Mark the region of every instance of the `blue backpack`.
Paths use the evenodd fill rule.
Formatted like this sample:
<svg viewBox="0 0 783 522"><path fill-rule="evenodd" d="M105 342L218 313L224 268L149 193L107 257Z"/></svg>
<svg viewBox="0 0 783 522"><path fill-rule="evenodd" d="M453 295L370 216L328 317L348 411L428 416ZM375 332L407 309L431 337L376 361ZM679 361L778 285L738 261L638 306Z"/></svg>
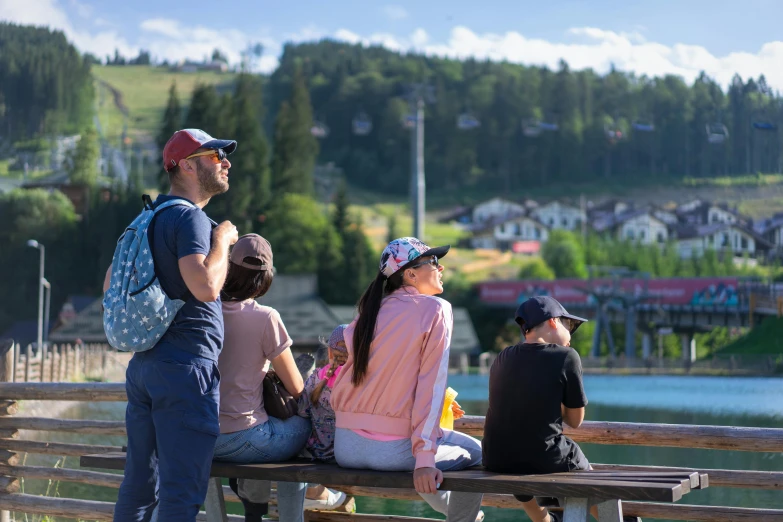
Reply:
<svg viewBox="0 0 783 522"><path fill-rule="evenodd" d="M150 245L154 222L159 213L168 208L181 205L191 207L196 207L185 199L172 199L155 206L148 195L143 195L144 208L120 237L113 258L109 289L105 292L103 300L103 325L109 344L120 351L140 352L152 349L161 338L185 301L180 299L170 299L163 290L157 277Z"/></svg>

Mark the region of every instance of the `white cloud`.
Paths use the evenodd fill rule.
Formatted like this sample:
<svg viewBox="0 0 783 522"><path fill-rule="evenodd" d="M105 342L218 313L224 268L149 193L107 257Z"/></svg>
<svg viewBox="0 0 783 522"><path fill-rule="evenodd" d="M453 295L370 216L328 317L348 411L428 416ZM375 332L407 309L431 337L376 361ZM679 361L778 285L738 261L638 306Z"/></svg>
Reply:
<svg viewBox="0 0 783 522"><path fill-rule="evenodd" d="M298 31L294 33L286 33L284 36L285 41L298 43L308 41L314 41L319 40L327 36L326 30L314 24L309 24Z"/></svg>
<svg viewBox="0 0 783 522"><path fill-rule="evenodd" d="M405 8L399 5L385 5L382 10L386 18L393 21L397 21L402 20L408 18L409 14Z"/></svg>
<svg viewBox="0 0 783 522"><path fill-rule="evenodd" d="M140 28L144 31L176 39L180 39L181 34L179 27L179 23L175 20L160 18L156 18L154 19L149 19L144 21L140 24Z"/></svg>
<svg viewBox="0 0 783 522"><path fill-rule="evenodd" d="M125 56L136 56L139 49L131 45L115 31L103 31L93 34L89 32L75 29L64 9L59 4L56 0L29 0L25 2L20 2L16 0L0 0L0 20L29 25L44 26L63 31L66 36L80 51L92 53L99 57L103 57L108 54L113 54L115 49ZM84 4L78 4L86 9L90 8Z"/></svg>
<svg viewBox="0 0 783 522"><path fill-rule="evenodd" d="M357 34L349 30L345 29L339 29L335 34L335 39L346 42L350 44L356 44L362 42L362 38Z"/></svg>
<svg viewBox="0 0 783 522"><path fill-rule="evenodd" d="M565 31L562 40L551 41L527 37L518 32L492 33L477 33L464 26L455 26L445 40L435 42L424 29L418 28L407 36L384 33L361 34L344 28L331 33L311 23L294 33L284 34L284 41L300 42L318 40L328 36L351 44L382 45L392 50L417 52L444 57L502 60L529 65L543 65L555 69L562 58L574 69L592 68L600 73L607 72L612 64L618 69L648 76L671 74L681 75L689 82L694 80L702 70L726 87L736 72L746 79L764 74L771 87L783 91L783 41L772 41L765 44L755 53L735 52L720 56L713 55L704 47L684 44L664 45L651 40L644 26L635 26L628 32L617 32L595 27L574 27ZM93 21L93 31L76 29L62 5L67 1L74 12L81 15L92 11L89 5L76 0L0 0L0 20L50 27L62 30L78 49L103 57L117 49L126 57L136 56L140 48L148 49L154 57L162 60L201 59L210 55L215 48L220 49L234 65L240 62L242 52L250 43L261 42L265 52L254 66L261 72L271 73L277 65L282 45L267 32L250 35L236 29L216 30L202 26L185 26L175 19L154 18L143 21L140 26L141 34L137 43L132 44L104 21ZM397 6L387 5L384 9L387 15Z"/></svg>
<svg viewBox="0 0 783 522"><path fill-rule="evenodd" d="M601 74L607 72L612 64L619 70L633 72L638 75L657 76L676 74L691 82L703 71L724 86L728 86L736 72L746 79L764 74L772 88L783 90L783 41L773 41L766 44L756 53L738 52L717 57L701 46L678 44L669 46L651 41L643 35L644 27L635 27L633 32L616 32L593 27L577 27L568 29L560 42L529 38L518 32L510 31L502 34L488 33L479 34L464 26L457 26L452 29L447 41L433 42L424 29L418 29L406 38L377 32L366 37L344 29L335 32L334 38L352 43L379 44L395 50L413 50L431 55L463 59L468 58L502 60L529 65L541 65L555 69L562 58L574 69L592 68Z"/></svg>
<svg viewBox="0 0 783 522"><path fill-rule="evenodd" d="M226 29L218 30L202 26L185 26L177 20L161 18L147 19L140 24L140 28L144 34L144 48L149 50L153 56L161 60L176 61L189 59L198 60L210 57L214 49L219 49L228 59L230 63L238 64L241 60L241 55L251 42L250 38L241 31L233 29ZM268 67L269 59L259 61Z"/></svg>
<svg viewBox="0 0 783 522"><path fill-rule="evenodd" d="M82 3L77 0L70 0L70 5L78 15L82 18L88 19L92 16L93 10L92 6Z"/></svg>

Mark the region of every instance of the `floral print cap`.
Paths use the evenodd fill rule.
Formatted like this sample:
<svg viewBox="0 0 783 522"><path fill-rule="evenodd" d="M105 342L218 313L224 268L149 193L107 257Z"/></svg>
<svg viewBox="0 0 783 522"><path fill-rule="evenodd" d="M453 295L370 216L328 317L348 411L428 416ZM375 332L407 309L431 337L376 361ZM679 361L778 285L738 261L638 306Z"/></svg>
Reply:
<svg viewBox="0 0 783 522"><path fill-rule="evenodd" d="M347 353L347 348L343 345L342 347L337 344L344 341L344 331L348 324L341 324L336 327L330 336L327 344L330 349L343 353Z"/></svg>
<svg viewBox="0 0 783 522"><path fill-rule="evenodd" d="M380 264L380 272L388 278L399 270L419 257L435 255L440 259L448 253L450 245L432 248L427 245L420 240L414 237L403 237L394 240L387 245L382 254Z"/></svg>

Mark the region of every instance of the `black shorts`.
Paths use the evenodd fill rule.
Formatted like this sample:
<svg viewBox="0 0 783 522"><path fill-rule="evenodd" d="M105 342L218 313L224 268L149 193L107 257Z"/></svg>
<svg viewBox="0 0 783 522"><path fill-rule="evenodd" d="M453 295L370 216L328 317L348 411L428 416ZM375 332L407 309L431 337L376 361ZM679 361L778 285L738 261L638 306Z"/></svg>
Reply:
<svg viewBox="0 0 783 522"><path fill-rule="evenodd" d="M572 442L570 452L564 461L557 463L537 463L529 468L524 470L519 471L515 470L515 473L526 474L544 474L591 470L589 462L578 445ZM514 495L515 498L521 502L526 502L531 500L535 497L526 495Z"/></svg>

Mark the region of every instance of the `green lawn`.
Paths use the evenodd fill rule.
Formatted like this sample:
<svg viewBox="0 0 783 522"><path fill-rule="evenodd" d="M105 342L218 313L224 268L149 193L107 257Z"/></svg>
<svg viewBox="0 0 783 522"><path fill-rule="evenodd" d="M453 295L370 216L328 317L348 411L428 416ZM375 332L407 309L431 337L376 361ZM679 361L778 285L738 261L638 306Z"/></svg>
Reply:
<svg viewBox="0 0 783 522"><path fill-rule="evenodd" d="M197 84L215 84L220 89L228 89L237 76L233 73L222 73L207 71L192 73L175 72L163 67L139 66L93 66L92 71L96 81L96 97L101 124L110 139L119 137L122 131L124 116L115 105L113 93L100 82L105 82L121 92L123 102L128 109L129 117L128 126L130 137L154 136L160 123L167 101L169 87L175 81L182 106L187 107L193 90Z"/></svg>
<svg viewBox="0 0 783 522"><path fill-rule="evenodd" d="M719 354L765 355L774 354L783 354L783 337L780 332L783 332L783 318L770 317L766 319L758 326L717 352Z"/></svg>
<svg viewBox="0 0 783 522"><path fill-rule="evenodd" d="M775 214L783 211L783 198L766 198L764 199L759 199L745 200L740 202L738 207L739 211L755 219L769 217Z"/></svg>

